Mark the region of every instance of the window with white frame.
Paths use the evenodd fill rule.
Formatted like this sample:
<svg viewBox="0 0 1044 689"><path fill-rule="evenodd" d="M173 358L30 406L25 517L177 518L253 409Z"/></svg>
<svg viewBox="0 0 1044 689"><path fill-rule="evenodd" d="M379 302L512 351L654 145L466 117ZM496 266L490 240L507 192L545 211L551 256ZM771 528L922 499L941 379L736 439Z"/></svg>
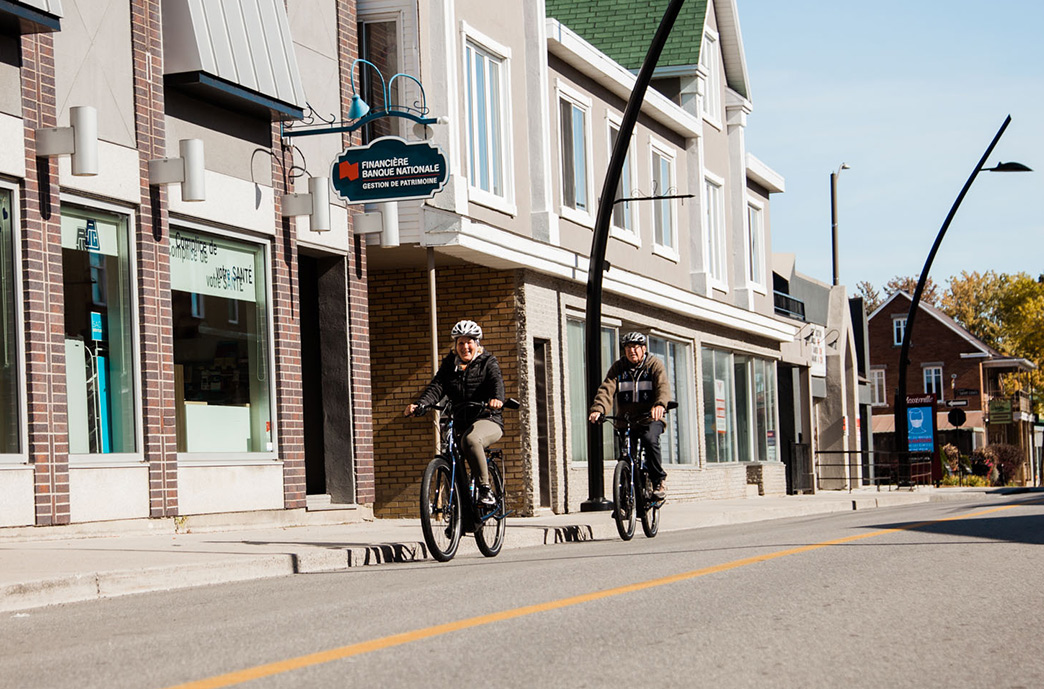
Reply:
<svg viewBox="0 0 1044 689"><path fill-rule="evenodd" d="M618 230L636 235L637 233L632 202L614 203L612 219L612 227ZM614 198L618 199L630 197L635 186L633 178L632 157L629 145ZM609 126L609 150L610 154L615 147L620 134L620 128L618 123L610 121Z"/></svg>
<svg viewBox="0 0 1044 689"><path fill-rule="evenodd" d="M703 115L718 122L721 118L721 94L722 88L721 81L720 52L717 35L712 32L705 32L700 52L700 65L707 73L702 104Z"/></svg>
<svg viewBox="0 0 1044 689"><path fill-rule="evenodd" d="M885 406L888 404L886 392L886 373L885 369L871 369L870 373L871 393L871 402L872 406Z"/></svg>
<svg viewBox="0 0 1044 689"><path fill-rule="evenodd" d="M131 232L134 220L126 214L63 203L61 216L62 274L64 283L65 375L70 455L82 455L87 462L87 455L129 455L138 451L136 369L134 320L137 313L133 301L134 292L131 281L134 245Z"/></svg>
<svg viewBox="0 0 1044 689"><path fill-rule="evenodd" d="M763 287L765 283L764 253L765 241L764 237L763 210L760 206L748 202L747 211L747 258L748 282Z"/></svg>
<svg viewBox="0 0 1044 689"><path fill-rule="evenodd" d="M653 202L654 218L654 243L667 249L671 252L676 252L674 199L660 199ZM666 150L654 147L652 151L652 188L654 196L662 196L676 193L675 184L675 160Z"/></svg>
<svg viewBox="0 0 1044 689"><path fill-rule="evenodd" d="M590 215L591 209L589 176L589 142L590 101L559 91L559 112L561 160L562 206L566 209L572 210L584 215Z"/></svg>
<svg viewBox="0 0 1044 689"><path fill-rule="evenodd" d="M925 394L934 393L939 401L943 401L943 368L940 366L925 366L923 370L924 390Z"/></svg>
<svg viewBox="0 0 1044 689"><path fill-rule="evenodd" d="M906 321L908 320L904 317L895 317L892 322L893 328L893 344L896 346L901 346L905 335Z"/></svg>
<svg viewBox="0 0 1044 689"><path fill-rule="evenodd" d="M499 199L508 200L508 176L506 129L506 68L505 59L484 48L470 38L465 41L465 89L467 112L468 154L468 178L471 187Z"/></svg>
<svg viewBox="0 0 1044 689"><path fill-rule="evenodd" d="M706 177L704 183L705 225L704 229L707 270L712 279L725 284L727 277L726 266L725 239L724 195L722 182Z"/></svg>

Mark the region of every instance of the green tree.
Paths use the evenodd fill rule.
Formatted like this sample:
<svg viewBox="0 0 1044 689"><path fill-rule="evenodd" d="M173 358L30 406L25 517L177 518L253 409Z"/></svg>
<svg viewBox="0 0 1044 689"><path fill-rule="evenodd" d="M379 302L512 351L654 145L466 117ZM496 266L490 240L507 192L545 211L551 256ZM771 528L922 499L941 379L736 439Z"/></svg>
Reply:
<svg viewBox="0 0 1044 689"><path fill-rule="evenodd" d="M948 287L940 301L940 309L985 343L997 349L1001 349L1001 324L998 311L998 298L1002 284L1002 277L991 270L984 273L962 271L961 276L951 276L948 281Z"/></svg>
<svg viewBox="0 0 1044 689"><path fill-rule="evenodd" d="M1044 282L1034 279L1026 273L1010 275L988 271L984 274L962 272L961 277L950 277L948 289L941 302L941 309L984 342L1007 355L1028 359L1037 366L1035 371L1004 376L1003 383L1007 392L1021 390L1032 393L1035 413L1044 413Z"/></svg>

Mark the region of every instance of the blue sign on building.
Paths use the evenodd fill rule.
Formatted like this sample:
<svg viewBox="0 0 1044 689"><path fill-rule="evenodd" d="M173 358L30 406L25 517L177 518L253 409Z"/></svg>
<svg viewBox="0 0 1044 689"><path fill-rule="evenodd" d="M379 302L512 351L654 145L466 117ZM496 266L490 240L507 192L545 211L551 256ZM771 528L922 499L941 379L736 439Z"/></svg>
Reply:
<svg viewBox="0 0 1044 689"><path fill-rule="evenodd" d="M446 159L440 149L424 141L409 143L398 137L386 137L375 140L367 146L346 149L333 163L331 174L332 184L339 195L350 203L379 202L430 198L444 187L448 178L448 167Z"/></svg>
<svg viewBox="0 0 1044 689"><path fill-rule="evenodd" d="M909 452L935 452L935 414L934 405L930 406L909 406L907 410L908 448Z"/></svg>

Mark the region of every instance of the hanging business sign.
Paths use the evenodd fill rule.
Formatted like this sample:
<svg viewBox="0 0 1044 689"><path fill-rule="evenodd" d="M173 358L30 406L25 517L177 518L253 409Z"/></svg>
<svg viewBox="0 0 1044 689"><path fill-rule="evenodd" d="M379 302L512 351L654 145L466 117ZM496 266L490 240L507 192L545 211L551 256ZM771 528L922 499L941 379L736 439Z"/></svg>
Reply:
<svg viewBox="0 0 1044 689"><path fill-rule="evenodd" d="M430 198L444 187L448 178L447 160L439 148L424 141L409 143L398 137L383 137L366 146L346 149L333 163L331 174L332 184L339 195L349 203L381 202Z"/></svg>
<svg viewBox="0 0 1044 689"><path fill-rule="evenodd" d="M809 352L811 375L821 377L825 377L827 373L826 368L825 337L826 333L824 325L812 324L808 339Z"/></svg>

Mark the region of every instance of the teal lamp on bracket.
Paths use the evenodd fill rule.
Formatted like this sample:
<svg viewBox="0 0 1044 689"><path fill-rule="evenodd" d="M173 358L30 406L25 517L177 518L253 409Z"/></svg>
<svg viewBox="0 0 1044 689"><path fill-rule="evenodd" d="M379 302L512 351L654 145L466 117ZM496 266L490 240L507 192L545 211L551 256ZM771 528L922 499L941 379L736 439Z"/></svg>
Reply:
<svg viewBox="0 0 1044 689"><path fill-rule="evenodd" d="M354 120L364 117L370 110L369 105L357 94L353 94L347 115L348 120Z"/></svg>

